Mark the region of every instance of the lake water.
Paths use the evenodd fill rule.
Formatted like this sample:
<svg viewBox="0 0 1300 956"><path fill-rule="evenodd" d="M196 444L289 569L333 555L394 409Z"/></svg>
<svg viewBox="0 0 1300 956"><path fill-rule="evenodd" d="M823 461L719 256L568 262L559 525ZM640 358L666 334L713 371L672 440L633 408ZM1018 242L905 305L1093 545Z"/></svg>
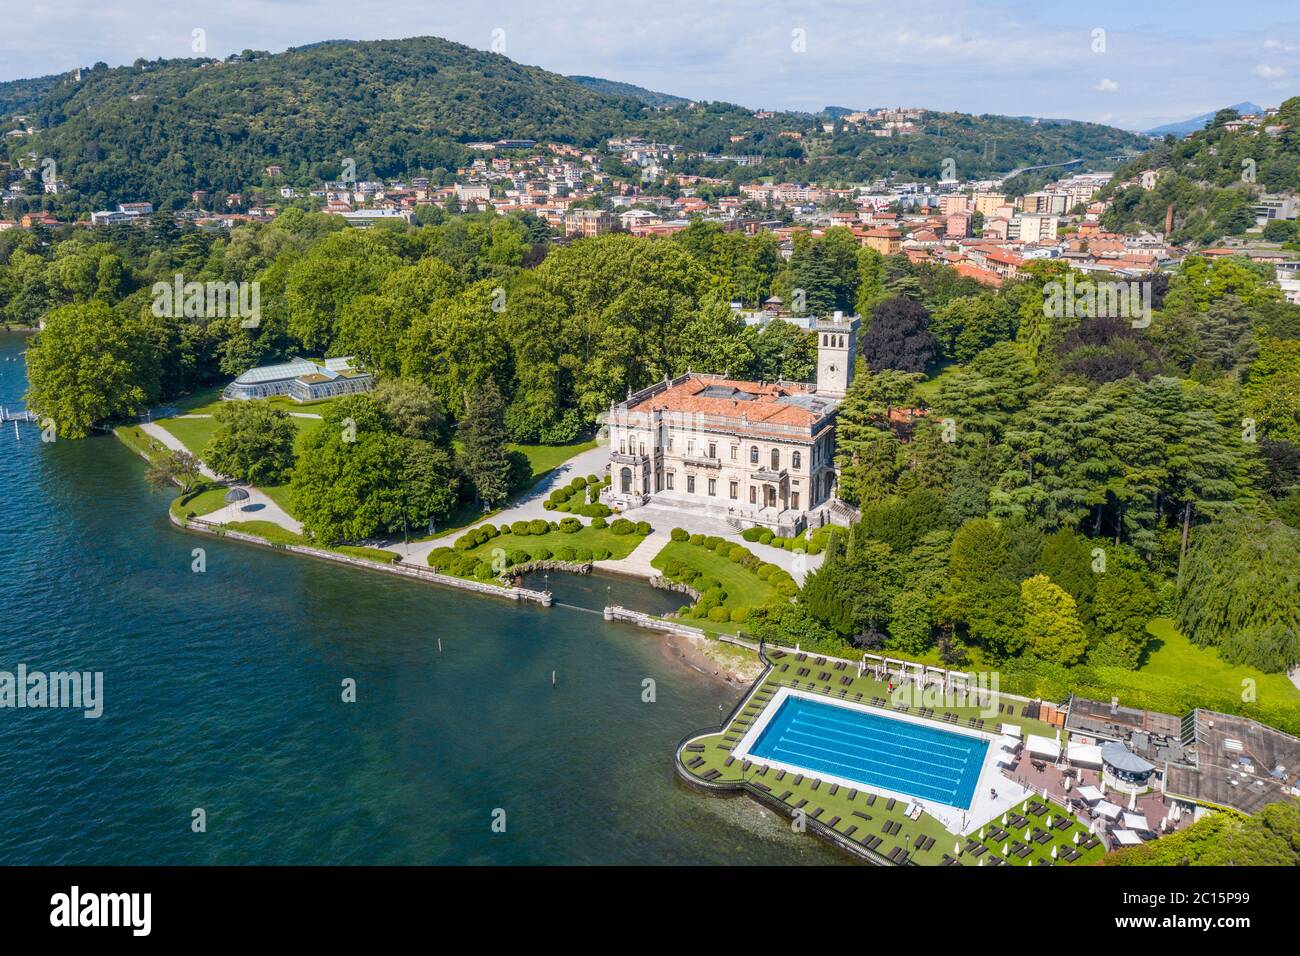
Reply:
<svg viewBox="0 0 1300 956"><path fill-rule="evenodd" d="M0 709L0 864L374 863L828 863L843 858L744 799L704 798L676 782L671 763L675 744L689 731L715 725L737 694L668 658L655 634L575 608L519 605L183 532L167 521L168 495L149 493L141 462L110 436L43 444L30 424L15 441L11 424L0 436L0 669L103 671L104 716L88 720L77 710ZM25 385L19 335L0 333L0 404L19 405ZM627 599L650 590L639 583L601 577L553 585L566 604L603 606L602 586L630 588ZM356 680L357 703L341 701L343 680ZM191 832L195 807L206 812L207 832ZM194 548L205 549L206 571L193 572ZM655 681L655 703L641 700L645 680ZM496 811L505 811L505 833L491 830Z"/></svg>

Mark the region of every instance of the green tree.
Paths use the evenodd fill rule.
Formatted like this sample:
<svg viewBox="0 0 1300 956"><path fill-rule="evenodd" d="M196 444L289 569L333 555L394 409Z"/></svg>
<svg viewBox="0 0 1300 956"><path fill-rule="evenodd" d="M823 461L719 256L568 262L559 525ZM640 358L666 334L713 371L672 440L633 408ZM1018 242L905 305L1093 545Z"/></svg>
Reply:
<svg viewBox="0 0 1300 956"><path fill-rule="evenodd" d="M1177 593L1177 622L1193 643L1203 646L1217 646L1228 662L1249 664L1267 672L1284 671L1300 660L1300 581L1300 532L1282 523L1245 515L1209 525L1190 549Z"/></svg>
<svg viewBox="0 0 1300 956"><path fill-rule="evenodd" d="M1073 598L1045 575L1037 575L1021 583L1021 598L1024 608L1025 643L1032 654L1044 660L1054 663L1068 665L1079 663L1087 649L1087 639Z"/></svg>
<svg viewBox="0 0 1300 956"><path fill-rule="evenodd" d="M507 445L508 437L504 419L505 405L495 382L489 380L475 393L467 397L466 409L458 430L461 466L478 499L490 507L504 503L512 487L512 466Z"/></svg>
<svg viewBox="0 0 1300 956"><path fill-rule="evenodd" d="M279 484L287 479L294 465L294 444L298 432L289 413L262 400L228 401L217 408L214 417L219 425L202 452L204 461L217 473L254 484Z"/></svg>
<svg viewBox="0 0 1300 956"><path fill-rule="evenodd" d="M154 459L146 472L146 480L153 490L164 490L178 486L183 496L189 494L203 478L198 460L188 452L177 450L171 450Z"/></svg>
<svg viewBox="0 0 1300 956"><path fill-rule="evenodd" d="M84 438L94 426L111 419L134 414L157 397L159 385L156 365L141 322L116 316L106 304L96 301L56 308L45 317L44 327L27 350L28 391L25 400L31 409L55 422L58 438Z"/></svg>

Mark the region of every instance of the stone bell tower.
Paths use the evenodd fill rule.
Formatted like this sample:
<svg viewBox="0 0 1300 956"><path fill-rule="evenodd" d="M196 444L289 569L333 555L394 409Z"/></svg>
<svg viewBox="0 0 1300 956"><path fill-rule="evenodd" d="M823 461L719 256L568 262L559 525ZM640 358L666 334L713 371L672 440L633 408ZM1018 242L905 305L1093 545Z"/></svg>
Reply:
<svg viewBox="0 0 1300 956"><path fill-rule="evenodd" d="M858 316L844 317L843 313L836 311L832 318L818 319L812 328L817 336L817 395L842 400L852 382L856 357L856 336L859 326Z"/></svg>

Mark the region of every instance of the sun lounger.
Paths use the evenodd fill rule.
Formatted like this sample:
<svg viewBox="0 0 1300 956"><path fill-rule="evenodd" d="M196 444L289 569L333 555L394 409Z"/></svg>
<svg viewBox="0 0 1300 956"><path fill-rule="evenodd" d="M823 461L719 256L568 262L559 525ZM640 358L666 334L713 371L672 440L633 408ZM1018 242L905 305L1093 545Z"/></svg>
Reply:
<svg viewBox="0 0 1300 956"><path fill-rule="evenodd" d="M812 812L807 815L813 819L818 819L824 811L822 807L815 807Z"/></svg>
<svg viewBox="0 0 1300 956"><path fill-rule="evenodd" d="M851 838L858 828L857 825L851 825L843 831L845 836Z"/></svg>
<svg viewBox="0 0 1300 956"><path fill-rule="evenodd" d="M689 769L694 769L701 765L705 762L703 758L698 756L696 756L686 763Z"/></svg>
<svg viewBox="0 0 1300 956"><path fill-rule="evenodd" d="M777 799L783 802L787 800L792 794L792 791L787 790L780 794Z"/></svg>
<svg viewBox="0 0 1300 956"><path fill-rule="evenodd" d="M872 820L874 818L872 816L861 811L855 810L851 814L862 819L868 821Z"/></svg>
<svg viewBox="0 0 1300 956"><path fill-rule="evenodd" d="M794 805L794 809L800 809L806 805L807 805L808 801L807 799L802 799Z"/></svg>
<svg viewBox="0 0 1300 956"><path fill-rule="evenodd" d="M708 780L713 780L721 776L720 771L714 769L709 771L703 775L703 779Z"/></svg>
<svg viewBox="0 0 1300 956"><path fill-rule="evenodd" d="M688 744L685 749L692 752L700 752L705 749L704 745L700 744Z"/></svg>
<svg viewBox="0 0 1300 956"><path fill-rule="evenodd" d="M771 791L770 787L758 781L750 781L751 785L765 792L770 793Z"/></svg>
<svg viewBox="0 0 1300 956"><path fill-rule="evenodd" d="M730 756L724 763L724 767L730 767L735 761L735 756Z"/></svg>
<svg viewBox="0 0 1300 956"><path fill-rule="evenodd" d="M897 803L896 799L891 797L888 800L885 807L886 811L892 811Z"/></svg>

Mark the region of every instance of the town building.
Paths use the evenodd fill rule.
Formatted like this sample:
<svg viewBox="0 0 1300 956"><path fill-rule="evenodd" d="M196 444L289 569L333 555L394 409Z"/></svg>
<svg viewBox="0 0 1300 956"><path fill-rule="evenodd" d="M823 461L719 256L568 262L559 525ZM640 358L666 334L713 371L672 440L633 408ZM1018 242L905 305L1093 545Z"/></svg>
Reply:
<svg viewBox="0 0 1300 956"><path fill-rule="evenodd" d="M563 219L565 236L592 237L609 233L613 228L613 215L608 211L596 209L577 209L566 212Z"/></svg>
<svg viewBox="0 0 1300 956"><path fill-rule="evenodd" d="M724 519L737 528L764 526L787 536L835 520L848 509L837 502L834 429L837 410L852 381L859 318L839 315L815 322L812 333L818 337L816 384L738 381L723 374L689 372L642 389L610 408L605 420L609 439L611 484L603 494L609 504L627 510L651 503Z"/></svg>

